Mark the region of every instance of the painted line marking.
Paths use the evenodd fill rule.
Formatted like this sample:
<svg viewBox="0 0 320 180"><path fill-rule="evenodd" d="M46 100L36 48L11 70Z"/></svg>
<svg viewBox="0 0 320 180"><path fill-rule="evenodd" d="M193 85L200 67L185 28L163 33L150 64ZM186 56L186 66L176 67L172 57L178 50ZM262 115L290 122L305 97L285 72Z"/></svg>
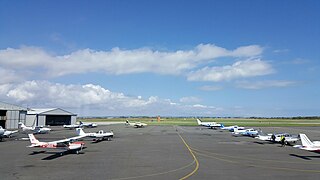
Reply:
<svg viewBox="0 0 320 180"><path fill-rule="evenodd" d="M182 180L186 179L188 178L194 174L199 168L199 163L196 157L193 152L189 146L183 138L177 130L177 133L179 137L180 137L184 144L186 146L193 158L196 163L196 167L195 168L192 172L181 178L179 179Z"/></svg>

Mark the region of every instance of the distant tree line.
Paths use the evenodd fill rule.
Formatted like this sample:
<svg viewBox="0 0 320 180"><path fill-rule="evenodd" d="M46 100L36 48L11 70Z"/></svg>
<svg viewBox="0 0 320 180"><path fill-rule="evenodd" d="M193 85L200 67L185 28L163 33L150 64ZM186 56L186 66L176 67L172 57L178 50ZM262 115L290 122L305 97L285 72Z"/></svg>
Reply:
<svg viewBox="0 0 320 180"><path fill-rule="evenodd" d="M254 117L256 116L248 117L211 117L207 116L209 117L197 117L200 118L208 118L225 119L320 119L320 116L305 116L287 117ZM104 119L121 118L156 118L159 116L99 116L95 117L91 116L86 116L88 117L78 117L79 119L86 118L91 119L89 118L100 119ZM174 116L163 116L162 119L167 118L197 118L195 117L190 117L178 116L180 117Z"/></svg>

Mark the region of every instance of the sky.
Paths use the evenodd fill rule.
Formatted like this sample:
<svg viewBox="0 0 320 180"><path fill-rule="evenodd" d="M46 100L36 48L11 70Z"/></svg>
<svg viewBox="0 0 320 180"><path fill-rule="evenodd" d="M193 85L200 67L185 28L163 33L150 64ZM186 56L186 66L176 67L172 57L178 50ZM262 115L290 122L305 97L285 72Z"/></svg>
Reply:
<svg viewBox="0 0 320 180"><path fill-rule="evenodd" d="M59 107L82 116L195 116L222 117L271 117L320 116L320 1L314 0L295 1L289 0L245 0L241 1L231 0L218 1L204 0L135 0L94 0L22 1L0 0L0 101L31 108L46 108Z"/></svg>

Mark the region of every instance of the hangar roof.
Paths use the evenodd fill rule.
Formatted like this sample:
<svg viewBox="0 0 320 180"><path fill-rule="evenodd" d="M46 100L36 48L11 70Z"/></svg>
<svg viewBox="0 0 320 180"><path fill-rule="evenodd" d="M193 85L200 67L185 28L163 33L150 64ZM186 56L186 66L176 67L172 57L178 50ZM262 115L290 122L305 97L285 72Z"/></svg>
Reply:
<svg viewBox="0 0 320 180"><path fill-rule="evenodd" d="M15 105L3 102L0 101L0 110L10 110L23 111L27 111L27 108L22 107Z"/></svg>
<svg viewBox="0 0 320 180"><path fill-rule="evenodd" d="M38 115L36 114L41 115L67 115L76 116L76 114L72 113L62 109L58 108L45 108L43 109L29 109L27 112L28 115Z"/></svg>

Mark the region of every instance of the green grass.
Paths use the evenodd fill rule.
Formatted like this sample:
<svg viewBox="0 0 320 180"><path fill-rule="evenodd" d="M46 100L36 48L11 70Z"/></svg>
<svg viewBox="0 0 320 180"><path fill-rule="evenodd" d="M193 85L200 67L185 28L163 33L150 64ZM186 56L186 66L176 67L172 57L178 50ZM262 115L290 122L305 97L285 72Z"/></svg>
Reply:
<svg viewBox="0 0 320 180"><path fill-rule="evenodd" d="M256 119L234 118L203 118L202 121L206 122L210 122L214 121L215 122L224 124L226 126L233 125L257 127L282 127L289 126L287 127L294 126L320 126L320 119ZM194 118L161 118L159 123L156 118L149 118L145 117L143 118L108 118L103 119L97 118L93 118L81 119L82 121L87 122L125 122L126 119L133 122L137 122L137 121L145 123L149 125L176 125L191 126L195 126L198 124Z"/></svg>

